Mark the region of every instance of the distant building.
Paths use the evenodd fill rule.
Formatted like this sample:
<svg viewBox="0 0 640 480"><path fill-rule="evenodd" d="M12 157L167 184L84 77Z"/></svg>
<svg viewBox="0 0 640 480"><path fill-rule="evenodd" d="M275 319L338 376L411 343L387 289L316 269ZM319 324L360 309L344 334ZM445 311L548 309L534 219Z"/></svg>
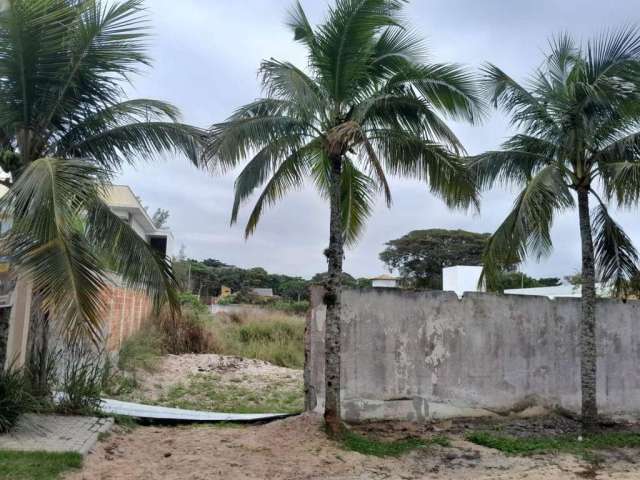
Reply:
<svg viewBox="0 0 640 480"><path fill-rule="evenodd" d="M274 297L273 290L270 288L254 288L250 289L250 294L260 297Z"/></svg>
<svg viewBox="0 0 640 480"><path fill-rule="evenodd" d="M380 276L376 277L370 279L372 284L373 288L398 288L398 280L397 278L387 274L385 274Z"/></svg>
<svg viewBox="0 0 640 480"><path fill-rule="evenodd" d="M485 291L485 288L479 288L479 282L481 277L483 266L459 266L445 267L442 271L443 291L453 291L461 298L465 292L472 292Z"/></svg>

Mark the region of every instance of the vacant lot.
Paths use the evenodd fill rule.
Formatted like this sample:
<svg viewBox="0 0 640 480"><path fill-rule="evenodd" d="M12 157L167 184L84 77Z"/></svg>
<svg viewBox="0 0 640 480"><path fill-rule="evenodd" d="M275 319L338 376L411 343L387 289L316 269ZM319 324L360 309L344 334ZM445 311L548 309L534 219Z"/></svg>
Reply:
<svg viewBox="0 0 640 480"><path fill-rule="evenodd" d="M636 464L637 450L620 449L599 452L597 458L566 453L523 456L510 455L466 441L463 434L457 433L460 424L445 433L451 439L448 446L432 443L400 456L378 457L354 452L328 439L322 430L321 419L312 415L303 415L264 425L226 426L139 427L129 433L115 434L101 443L97 451L89 456L82 471L68 475L68 480L180 479L243 479L247 480L270 479L282 480L305 479L363 479L508 480L513 479L548 480L596 478L601 479L630 480L640 478L640 467ZM410 425L393 425L393 435L412 435L417 434ZM444 433L431 430L418 433L425 438L435 435L441 438Z"/></svg>

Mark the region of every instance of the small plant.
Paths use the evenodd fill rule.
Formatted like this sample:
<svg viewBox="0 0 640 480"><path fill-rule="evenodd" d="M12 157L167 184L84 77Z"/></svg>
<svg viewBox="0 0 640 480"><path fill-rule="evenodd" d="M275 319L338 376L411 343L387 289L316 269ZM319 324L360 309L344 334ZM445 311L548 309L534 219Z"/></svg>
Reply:
<svg viewBox="0 0 640 480"><path fill-rule="evenodd" d="M111 364L106 354L102 352L96 352L92 347L82 344L68 348L69 352L65 359L60 387L62 394L57 405L57 410L66 414L93 414L99 411L102 390L108 383L112 371Z"/></svg>
<svg viewBox="0 0 640 480"><path fill-rule="evenodd" d="M220 346L216 338L204 319L204 315L200 315L189 307L184 307L180 314L172 314L166 310L162 312L157 320L157 323L163 336L165 343L164 347L167 352L173 354L196 353L219 353Z"/></svg>
<svg viewBox="0 0 640 480"><path fill-rule="evenodd" d="M29 409L33 400L30 394L25 376L23 371L11 367L5 371L0 370L0 433L6 433L15 427L21 415Z"/></svg>
<svg viewBox="0 0 640 480"><path fill-rule="evenodd" d="M138 332L130 337L123 343L118 356L118 368L123 371L134 373L138 369L142 369L151 372L156 369L159 358L163 353L165 340L161 332L158 327L152 324L147 324Z"/></svg>
<svg viewBox="0 0 640 480"><path fill-rule="evenodd" d="M207 306L201 302L199 296L189 292L181 292L179 295L179 300L182 306L190 308L193 311L199 314L206 313L208 310Z"/></svg>

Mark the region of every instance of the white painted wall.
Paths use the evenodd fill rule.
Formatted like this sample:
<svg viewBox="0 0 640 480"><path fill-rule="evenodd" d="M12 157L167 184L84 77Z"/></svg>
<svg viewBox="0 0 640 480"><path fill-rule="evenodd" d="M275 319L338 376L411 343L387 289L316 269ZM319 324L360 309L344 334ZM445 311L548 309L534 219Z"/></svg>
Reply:
<svg viewBox="0 0 640 480"><path fill-rule="evenodd" d="M393 279L374 279L376 280L372 280L372 287L375 288L396 288L397 286L397 280Z"/></svg>
<svg viewBox="0 0 640 480"><path fill-rule="evenodd" d="M461 298L464 292L472 292L485 291L484 287L479 290L478 285L482 271L483 266L455 266L443 268L442 279L443 277L443 291L452 291L456 293Z"/></svg>

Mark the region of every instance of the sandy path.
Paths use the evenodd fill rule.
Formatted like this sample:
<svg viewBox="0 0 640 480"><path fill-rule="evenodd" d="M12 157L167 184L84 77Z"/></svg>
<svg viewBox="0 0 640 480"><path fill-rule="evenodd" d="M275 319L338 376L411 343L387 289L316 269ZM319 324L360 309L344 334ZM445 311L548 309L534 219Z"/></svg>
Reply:
<svg viewBox="0 0 640 480"><path fill-rule="evenodd" d="M326 479L378 479L401 480L414 479L455 480L523 479L532 480L579 479L590 478L624 480L640 479L640 466L622 461L607 464L595 476L587 470L589 466L571 456L507 457L496 451L480 447L461 440L454 441L452 447L435 446L428 449L415 451L400 458L376 458L344 450L329 440L321 431L321 419L312 415L304 415L268 424L243 427L192 426L172 427L140 427L129 433L117 433L100 443L95 452L88 456L82 471L65 477L70 480L166 479L170 480L239 479L253 480Z"/></svg>

